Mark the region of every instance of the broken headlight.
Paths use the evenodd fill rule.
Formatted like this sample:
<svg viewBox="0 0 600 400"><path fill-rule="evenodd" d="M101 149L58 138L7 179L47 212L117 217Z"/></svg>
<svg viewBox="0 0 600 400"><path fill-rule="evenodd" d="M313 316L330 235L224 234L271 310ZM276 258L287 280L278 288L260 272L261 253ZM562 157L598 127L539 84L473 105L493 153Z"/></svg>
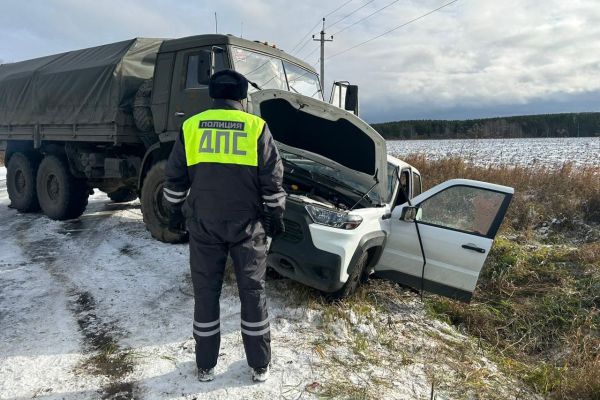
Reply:
<svg viewBox="0 0 600 400"><path fill-rule="evenodd" d="M333 210L309 204L305 206L305 208L312 219L315 223L337 228L349 230L354 229L359 226L362 221L362 217L355 215L351 215L347 213Z"/></svg>

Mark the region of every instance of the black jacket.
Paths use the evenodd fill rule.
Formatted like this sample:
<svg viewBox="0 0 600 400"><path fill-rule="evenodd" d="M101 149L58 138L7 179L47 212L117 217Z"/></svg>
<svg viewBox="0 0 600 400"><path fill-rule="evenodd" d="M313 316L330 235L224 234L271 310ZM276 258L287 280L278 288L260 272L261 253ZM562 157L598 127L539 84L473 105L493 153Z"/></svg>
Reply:
<svg viewBox="0 0 600 400"><path fill-rule="evenodd" d="M169 157L166 169L166 179L164 187L164 197L174 208L183 205L183 212L186 217L207 220L234 220L259 218L264 206L271 212L282 214L285 207L285 192L282 187L283 173L283 165L272 136L266 124L258 140L258 166L211 163L201 163L187 167L183 136L183 132L180 132ZM239 102L227 100L215 100L213 109L232 109L243 110Z"/></svg>

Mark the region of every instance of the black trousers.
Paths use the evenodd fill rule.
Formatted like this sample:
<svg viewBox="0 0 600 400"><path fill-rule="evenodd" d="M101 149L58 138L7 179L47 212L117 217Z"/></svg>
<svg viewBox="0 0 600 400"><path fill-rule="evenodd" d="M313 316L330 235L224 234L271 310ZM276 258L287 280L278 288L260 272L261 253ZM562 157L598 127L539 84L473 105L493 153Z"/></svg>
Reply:
<svg viewBox="0 0 600 400"><path fill-rule="evenodd" d="M190 234L190 260L195 299L193 334L196 342L196 361L198 368L209 369L216 365L220 346L220 307L219 303L227 257L229 253L233 260L241 304L241 331L248 364L253 368L265 367L269 364L271 356L270 341L270 331L265 290L267 244L265 231L260 220L230 221L206 221L188 220L188 230Z"/></svg>

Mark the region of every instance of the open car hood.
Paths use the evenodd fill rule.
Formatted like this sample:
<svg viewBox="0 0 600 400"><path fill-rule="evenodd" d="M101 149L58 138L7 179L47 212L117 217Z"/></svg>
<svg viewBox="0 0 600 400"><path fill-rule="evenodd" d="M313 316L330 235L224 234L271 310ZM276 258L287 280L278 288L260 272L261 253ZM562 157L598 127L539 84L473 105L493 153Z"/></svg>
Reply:
<svg viewBox="0 0 600 400"><path fill-rule="evenodd" d="M378 181L372 191L381 199L385 198L386 172L386 161L387 157L386 142L371 126L353 114L332 105L319 100L287 91L269 89L255 92L249 95L253 113L260 116L266 121L273 136L280 148L287 151L326 165L352 177L366 187L370 187Z"/></svg>

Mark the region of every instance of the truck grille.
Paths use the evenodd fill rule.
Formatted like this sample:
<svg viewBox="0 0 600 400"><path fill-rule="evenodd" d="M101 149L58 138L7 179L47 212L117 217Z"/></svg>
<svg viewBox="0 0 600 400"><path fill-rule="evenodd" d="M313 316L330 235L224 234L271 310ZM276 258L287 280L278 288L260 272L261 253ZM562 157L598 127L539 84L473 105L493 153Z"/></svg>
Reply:
<svg viewBox="0 0 600 400"><path fill-rule="evenodd" d="M301 226L297 223L288 219L284 219L285 233L281 237L282 239L293 243L297 243L301 241L303 237L303 232Z"/></svg>

